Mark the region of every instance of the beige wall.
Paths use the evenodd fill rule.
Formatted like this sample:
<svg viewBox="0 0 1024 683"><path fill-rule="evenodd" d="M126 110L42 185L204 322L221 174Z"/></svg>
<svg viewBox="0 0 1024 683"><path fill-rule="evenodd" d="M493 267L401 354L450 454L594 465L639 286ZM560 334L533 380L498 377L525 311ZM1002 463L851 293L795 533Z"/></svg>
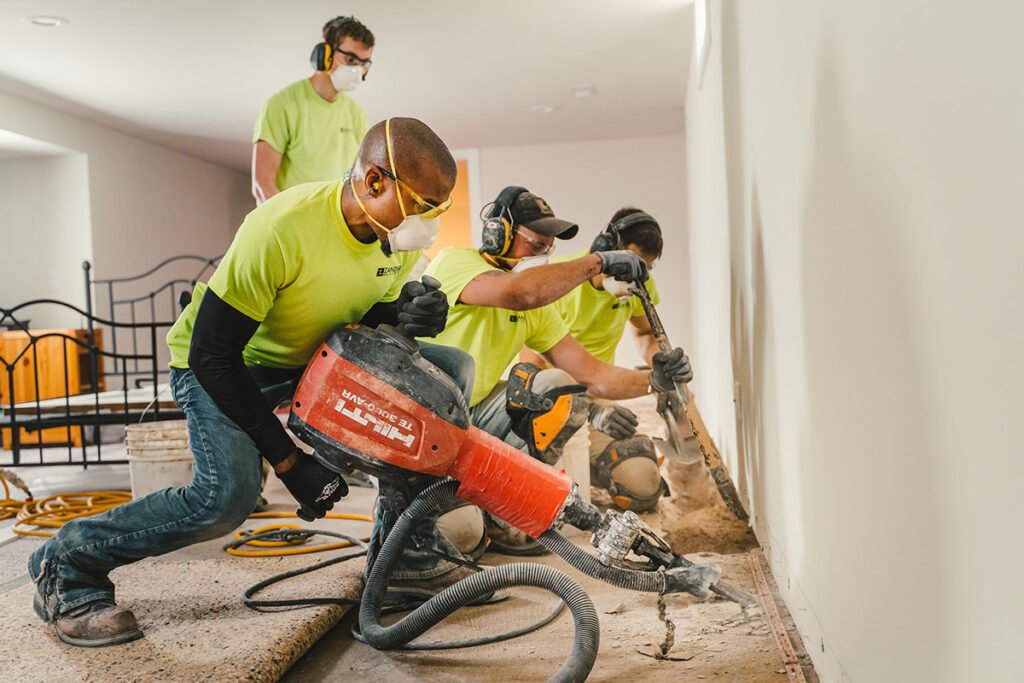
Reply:
<svg viewBox="0 0 1024 683"><path fill-rule="evenodd" d="M88 158L92 239L96 277L113 277L134 274L171 255L182 253L209 255L224 251L245 214L254 204L249 192L247 175L167 148L8 93L0 92L0 128L87 154Z"/></svg>
<svg viewBox="0 0 1024 683"><path fill-rule="evenodd" d="M62 155L0 160L0 271L0 306L10 307L35 299L55 299L83 308L84 288L81 262L92 258L89 213L88 165L85 154ZM32 327L78 327L82 317L69 309L48 305L38 305L15 312L20 322L30 319Z"/></svg>
<svg viewBox="0 0 1024 683"><path fill-rule="evenodd" d="M686 197L686 156L683 134L677 135L527 146L482 148L479 152L481 204L489 203L506 185L521 185L547 200L558 216L579 223L581 232L572 240L558 243L557 256L588 248L593 239L619 208L632 204L657 218L665 234L666 247L655 273L662 299L659 310L672 344L688 347L692 339L689 281L686 264L689 260ZM631 366L642 362L628 338L620 345L617 360L619 364ZM475 221L473 239L479 244L479 221Z"/></svg>
<svg viewBox="0 0 1024 683"><path fill-rule="evenodd" d="M696 371L702 410L736 472L781 589L824 681L1024 681L1018 619L1024 600L1019 568L1023 557L1018 502L1024 475L1024 452L1018 432L1024 379L1024 328L1019 311L1024 282L1024 5L1014 1L978 3L712 0L712 50L702 90L691 77L687 117Z"/></svg>

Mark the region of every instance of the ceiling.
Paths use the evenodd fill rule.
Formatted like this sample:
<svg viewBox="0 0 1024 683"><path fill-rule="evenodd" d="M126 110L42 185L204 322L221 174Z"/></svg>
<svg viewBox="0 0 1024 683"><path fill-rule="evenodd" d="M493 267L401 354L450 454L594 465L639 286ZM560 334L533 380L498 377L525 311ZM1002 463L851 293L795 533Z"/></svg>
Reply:
<svg viewBox="0 0 1024 683"><path fill-rule="evenodd" d="M372 74L354 96L366 109L371 122L393 115L417 116L432 126L452 148L572 141L665 134L683 130L683 110L692 38L691 0L516 0L401 0L332 2L305 0L301 2L201 0L152 1L112 0L7 0L0 5L0 88L226 165L248 170L251 130L260 103L276 90L310 74L307 58L324 22L339 13L354 13L377 37ZM70 21L59 28L40 28L22 20L29 15L56 15ZM597 96L575 99L571 87L592 84ZM556 110L547 114L529 111L531 105L552 105Z"/></svg>

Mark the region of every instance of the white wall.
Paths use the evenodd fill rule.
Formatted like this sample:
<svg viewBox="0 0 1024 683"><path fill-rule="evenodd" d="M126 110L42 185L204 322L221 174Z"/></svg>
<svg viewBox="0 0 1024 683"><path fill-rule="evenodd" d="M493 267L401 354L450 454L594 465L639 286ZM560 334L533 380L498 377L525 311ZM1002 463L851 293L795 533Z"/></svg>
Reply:
<svg viewBox="0 0 1024 683"><path fill-rule="evenodd" d="M213 255L224 250L247 211L254 207L246 174L196 158L5 92L0 92L0 128L88 154L88 159L93 252L96 277L104 278L136 274L168 256L183 253Z"/></svg>
<svg viewBox="0 0 1024 683"><path fill-rule="evenodd" d="M56 299L82 307L84 288L81 262L92 257L89 202L88 163L84 154L62 155L0 160L0 254L0 305L11 306L39 298ZM15 314L20 321L29 318L34 328L80 326L82 317L70 310L48 305L41 305L23 309Z"/></svg>
<svg viewBox="0 0 1024 683"><path fill-rule="evenodd" d="M702 90L691 77L687 116L696 373L702 412L740 481L778 581L823 681L1023 681L1018 619L1024 600L1019 570L1023 556L1018 503L1024 472L1024 450L1018 430L1024 381L1024 325L1021 321L1024 186L1024 4L1010 0L981 3L796 1L759 3L712 0L712 50Z"/></svg>
<svg viewBox="0 0 1024 683"><path fill-rule="evenodd" d="M690 293L687 266L689 261L686 195L686 156L683 134L677 135L529 146L481 148L479 155L482 203L490 202L506 185L521 185L545 199L558 216L579 223L581 232L574 239L558 243L556 254L566 254L587 248L596 234L604 228L615 211L624 206L639 207L656 218L664 231L665 249L655 273L662 299L659 310L671 342L689 349L692 338ZM619 347L617 363L627 366L643 363L627 338ZM478 229L474 239L480 242Z"/></svg>

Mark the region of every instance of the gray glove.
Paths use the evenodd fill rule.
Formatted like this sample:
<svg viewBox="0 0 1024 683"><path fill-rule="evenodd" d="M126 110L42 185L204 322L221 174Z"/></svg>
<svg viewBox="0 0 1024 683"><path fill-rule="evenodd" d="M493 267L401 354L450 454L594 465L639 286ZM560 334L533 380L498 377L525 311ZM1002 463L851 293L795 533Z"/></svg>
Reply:
<svg viewBox="0 0 1024 683"><path fill-rule="evenodd" d="M602 266L602 273L623 282L632 283L637 281L642 282L647 280L648 274L645 262L636 254L628 250L616 250L614 251L603 251L595 252L601 260Z"/></svg>
<svg viewBox="0 0 1024 683"><path fill-rule="evenodd" d="M603 402L592 401L589 410L589 420L591 425L599 431L617 440L628 438L634 435L638 424L638 420L634 413L628 409L613 402Z"/></svg>
<svg viewBox="0 0 1024 683"><path fill-rule="evenodd" d="M677 384L684 384L692 381L693 375L688 358L682 348L678 347L669 352L657 352L652 359L653 368L650 374L650 386L657 392L668 392L676 389Z"/></svg>

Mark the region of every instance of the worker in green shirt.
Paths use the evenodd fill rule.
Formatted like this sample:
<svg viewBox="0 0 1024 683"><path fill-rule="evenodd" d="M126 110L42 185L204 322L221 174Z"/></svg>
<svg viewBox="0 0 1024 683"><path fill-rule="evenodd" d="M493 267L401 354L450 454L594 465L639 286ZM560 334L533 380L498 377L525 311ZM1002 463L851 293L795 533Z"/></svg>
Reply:
<svg viewBox="0 0 1024 683"><path fill-rule="evenodd" d="M259 492L261 459L268 461L306 518L323 517L348 490L343 478L301 447L297 447L273 412L274 405L290 395L311 356L329 334L343 324L394 324L410 336L433 337L444 325L448 306L445 295L421 282L407 282L409 271L436 234L438 218L450 205L457 167L446 145L428 126L414 119L395 118L370 128L351 172L345 179L303 185L284 191L249 213L207 285L201 286L166 337L171 357L169 382L173 398L186 417L194 463L192 483L155 492L95 516L72 520L30 556L29 573L35 584L34 609L64 643L86 647L117 645L143 636L133 610L115 603L112 569L229 533L252 512ZM438 553L459 559L459 554L433 528L418 528L399 565L407 571L391 582L399 596L433 594L468 574L466 567L438 558ZM466 395L472 378L471 358L453 348L423 343L421 354L452 377ZM381 519L377 514L371 553L378 547Z"/></svg>
<svg viewBox="0 0 1024 683"><path fill-rule="evenodd" d="M590 408L590 451L592 483L608 490L615 506L636 511L650 511L668 490L661 476L653 441L649 437L636 434L637 417L625 407L604 399L592 398ZM629 322L639 353L650 366L659 347L639 299L628 292L629 284L599 274L589 279L555 302L555 307L573 335L593 356L607 363L614 363L616 349ZM589 250L555 260L569 261L589 254L625 248L638 255L651 271L662 253L663 239L660 227L655 219L639 209L628 207L616 212L607 226L595 239ZM545 360L527 348L519 355L522 360L546 367ZM652 275L645 284L653 302L659 303L659 294Z"/></svg>
<svg viewBox="0 0 1024 683"><path fill-rule="evenodd" d="M372 32L353 16L339 16L325 24L322 31L323 41L316 45L311 56L313 74L276 92L261 107L253 135L252 191L258 203L262 203L279 192L302 183L339 179L352 165L367 128L366 112L349 96L368 75L375 40Z"/></svg>
<svg viewBox="0 0 1024 683"><path fill-rule="evenodd" d="M569 239L577 233L578 225L556 218L548 203L522 187L507 186L485 210L481 249L449 248L441 251L425 272L439 281L450 305L448 323L434 342L464 350L474 359L475 375L469 406L473 424L548 463L556 461L568 437L586 422L588 405L584 390L595 398L622 399L670 389L693 378L683 349L654 353L650 372L622 368L595 357L572 334L553 303L595 276L606 275L627 283L648 278L645 260L629 249L601 250L562 262L547 263L556 239ZM490 520L491 547L519 553L535 552L540 549L520 532L496 520ZM532 364L519 363L506 371L524 345L540 354L552 367L543 370Z"/></svg>

